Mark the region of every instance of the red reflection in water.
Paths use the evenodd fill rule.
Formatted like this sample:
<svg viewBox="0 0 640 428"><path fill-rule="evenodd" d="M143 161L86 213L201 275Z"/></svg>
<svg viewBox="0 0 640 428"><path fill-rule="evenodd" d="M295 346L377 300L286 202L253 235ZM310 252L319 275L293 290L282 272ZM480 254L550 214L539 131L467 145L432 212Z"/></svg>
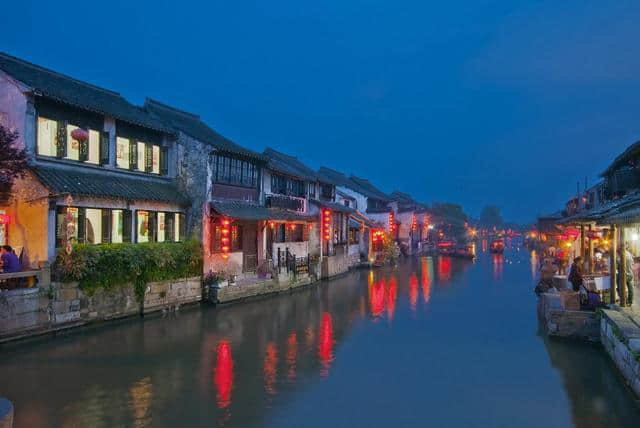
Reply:
<svg viewBox="0 0 640 428"><path fill-rule="evenodd" d="M264 360L263 370L264 374L264 385L266 392L272 395L276 393L275 385L277 374L277 369L278 355L276 346L274 342L269 342L267 345Z"/></svg>
<svg viewBox="0 0 640 428"><path fill-rule="evenodd" d="M375 284L370 284L368 288L369 290L369 299L371 314L375 317L379 316L384 310L385 306L385 283L384 278Z"/></svg>
<svg viewBox="0 0 640 428"><path fill-rule="evenodd" d="M318 353L321 365L321 369L320 373L323 378L328 376L330 366L333 359L332 348L333 350L333 341L332 318L328 312L324 312L321 323L320 330L318 350Z"/></svg>
<svg viewBox="0 0 640 428"><path fill-rule="evenodd" d="M397 296L397 283L396 279L393 275L389 281L388 285L387 294L387 315L390 321L392 320L394 315Z"/></svg>
<svg viewBox="0 0 640 428"><path fill-rule="evenodd" d="M233 386L233 362L230 345L228 341L220 341L217 346L216 353L217 354L216 365L214 372L214 381L217 391L217 404L219 408L228 408L231 402L231 394Z"/></svg>
<svg viewBox="0 0 640 428"><path fill-rule="evenodd" d="M494 279L498 279L502 276L503 270L503 262L504 264L503 255L501 254L493 254L492 260L493 262L493 269Z"/></svg>
<svg viewBox="0 0 640 428"><path fill-rule="evenodd" d="M291 332L287 339L286 364L287 362L287 378L289 382L294 382L296 378L296 371L298 348L298 343L297 336L296 332Z"/></svg>
<svg viewBox="0 0 640 428"><path fill-rule="evenodd" d="M451 274L451 257L438 257L438 278L443 281L449 281Z"/></svg>
<svg viewBox="0 0 640 428"><path fill-rule="evenodd" d="M482 252L487 252L488 248L488 241L487 239L483 239L481 244L482 246Z"/></svg>
<svg viewBox="0 0 640 428"><path fill-rule="evenodd" d="M413 313L414 312L416 311L417 300L418 298L418 280L414 272L410 277L409 282L409 289L410 307Z"/></svg>
<svg viewBox="0 0 640 428"><path fill-rule="evenodd" d="M423 297L424 303L428 302L430 298L430 281L429 272L426 259L423 258L421 268L421 277Z"/></svg>

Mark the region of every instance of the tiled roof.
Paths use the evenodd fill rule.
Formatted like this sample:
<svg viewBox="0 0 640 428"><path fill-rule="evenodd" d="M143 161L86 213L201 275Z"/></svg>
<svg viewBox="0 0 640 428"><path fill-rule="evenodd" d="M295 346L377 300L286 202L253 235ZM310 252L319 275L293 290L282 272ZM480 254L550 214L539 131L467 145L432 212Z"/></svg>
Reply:
<svg viewBox="0 0 640 428"><path fill-rule="evenodd" d="M357 177L352 175L350 179L352 186L350 186L352 189L366 196L388 202L392 199L388 195L378 189L374 186L366 179Z"/></svg>
<svg viewBox="0 0 640 428"><path fill-rule="evenodd" d="M342 204L333 202L317 200L318 199L310 199L309 201L314 204L322 208L326 208L330 210L340 212L347 213L351 213L355 212L355 209L346 206Z"/></svg>
<svg viewBox="0 0 640 428"><path fill-rule="evenodd" d="M638 141L629 146L625 151L616 157L613 161L607 168L607 169L600 174L601 177L604 177L618 168L624 165L633 157L640 154L640 141Z"/></svg>
<svg viewBox="0 0 640 428"><path fill-rule="evenodd" d="M0 52L0 69L19 81L33 89L35 93L51 99L83 109L110 116L129 123L165 132L173 132L158 120L152 117L142 109L130 103L118 93L70 77L25 61L4 53Z"/></svg>
<svg viewBox="0 0 640 428"><path fill-rule="evenodd" d="M327 182L336 186L350 187L350 180L342 173L326 167L320 167L317 173L320 179L321 180Z"/></svg>
<svg viewBox="0 0 640 428"><path fill-rule="evenodd" d="M154 180L143 177L128 177L125 173L80 171L76 169L66 169L58 167L35 165L31 169L46 188L55 193L118 199L158 201L178 204L186 206L190 203L178 190L173 182L159 178Z"/></svg>
<svg viewBox="0 0 640 428"><path fill-rule="evenodd" d="M266 148L263 154L268 160L268 167L273 170L281 173L305 180L314 181L319 179L318 175L313 170L302 163L297 158L277 151L271 148Z"/></svg>
<svg viewBox="0 0 640 428"><path fill-rule="evenodd" d="M216 132L203 122L198 115L183 111L151 99L147 98L145 102L145 109L153 115L157 117L176 131L180 131L203 143L208 144L220 150L256 159L263 159L263 155L245 148L237 144Z"/></svg>
<svg viewBox="0 0 640 428"><path fill-rule="evenodd" d="M233 200L215 200L210 203L212 210L221 215L235 219L246 220L272 220L295 221L315 221L317 217L309 215L294 212L283 209L266 207L253 202Z"/></svg>
<svg viewBox="0 0 640 428"><path fill-rule="evenodd" d="M382 207L380 208L367 208L366 213L371 214L377 214L384 213L388 213L392 211L391 207Z"/></svg>

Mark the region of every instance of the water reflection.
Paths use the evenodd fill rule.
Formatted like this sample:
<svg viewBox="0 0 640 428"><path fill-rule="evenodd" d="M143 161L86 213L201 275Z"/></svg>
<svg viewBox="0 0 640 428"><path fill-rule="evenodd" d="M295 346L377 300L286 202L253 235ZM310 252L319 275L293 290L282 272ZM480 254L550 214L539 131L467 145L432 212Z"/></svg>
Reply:
<svg viewBox="0 0 640 428"><path fill-rule="evenodd" d="M526 311L530 287L473 287L478 282L508 284L519 283L530 274L526 258L519 264L504 264L500 257L480 252L478 263L448 258L426 257L400 264L397 270L354 271L343 278L287 294L237 305L201 308L162 319L137 320L39 343L4 349L0 352L0 387L16 404L16 427L71 426L324 426L336 421L357 420L360 426L422 425L426 413L433 426L535 426L541 412L556 411L555 426L571 426L563 417L580 427L635 426L633 417L640 416L602 354L542 342L529 322L536 310ZM385 412L355 413L360 409L384 399ZM614 413L609 426L593 408L602 408ZM545 366L547 351L554 366ZM447 287L431 286L446 281ZM389 397L380 397L382 387Z"/></svg>
<svg viewBox="0 0 640 428"><path fill-rule="evenodd" d="M535 279L537 275L539 262L538 257L536 250L531 250L530 254L530 258L531 274L532 279Z"/></svg>
<svg viewBox="0 0 640 428"><path fill-rule="evenodd" d="M223 409L229 407L231 403L231 394L233 386L233 361L231 353L231 347L228 341L225 340L218 343L216 351L216 364L214 372L214 382L217 392L217 403L219 408Z"/></svg>
<svg viewBox="0 0 640 428"><path fill-rule="evenodd" d="M321 372L320 370L321 377L327 377L329 373L329 369L333 360L333 347L334 343L332 321L331 315L327 312L325 312L322 317L319 339L318 353L321 365Z"/></svg>

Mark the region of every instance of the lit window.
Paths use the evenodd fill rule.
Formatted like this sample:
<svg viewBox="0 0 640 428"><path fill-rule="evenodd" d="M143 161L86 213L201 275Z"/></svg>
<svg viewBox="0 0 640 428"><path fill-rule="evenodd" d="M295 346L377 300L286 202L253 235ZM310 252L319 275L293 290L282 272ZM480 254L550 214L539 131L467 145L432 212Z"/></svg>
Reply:
<svg viewBox="0 0 640 428"><path fill-rule="evenodd" d="M137 170L140 171L146 171L145 164L146 156L145 158L146 150L146 144L142 142L137 142Z"/></svg>
<svg viewBox="0 0 640 428"><path fill-rule="evenodd" d="M86 229L85 238L87 244L98 244L102 243L102 209L86 209L85 217Z"/></svg>
<svg viewBox="0 0 640 428"><path fill-rule="evenodd" d="M152 168L151 172L157 174L161 173L160 172L160 147L156 145L152 145Z"/></svg>
<svg viewBox="0 0 640 428"><path fill-rule="evenodd" d="M56 146L57 122L52 120L41 117L38 118L37 141L38 155L47 156L56 156L57 153Z"/></svg>
<svg viewBox="0 0 640 428"><path fill-rule="evenodd" d="M88 153L88 158L86 162L94 164L99 164L100 158L100 133L97 131L89 129Z"/></svg>
<svg viewBox="0 0 640 428"><path fill-rule="evenodd" d="M165 229L166 231L165 222L165 213L161 212L157 214L157 242L164 242L165 240Z"/></svg>
<svg viewBox="0 0 640 428"><path fill-rule="evenodd" d="M112 210L111 223L112 221L111 228L111 243L122 243L123 241L124 230L123 215L123 210Z"/></svg>
<svg viewBox="0 0 640 428"><path fill-rule="evenodd" d="M7 225L3 223L0 223L0 245L7 245ZM5 214L5 210L0 210L0 215Z"/></svg>
<svg viewBox="0 0 640 428"><path fill-rule="evenodd" d="M68 124L66 127L67 135L67 149L66 158L73 160L79 160L80 147L80 143L71 136L72 132L78 128L77 126Z"/></svg>
<svg viewBox="0 0 640 428"><path fill-rule="evenodd" d="M181 241L180 231L181 229L181 224L182 216L179 214L175 214L174 227L174 241L178 242Z"/></svg>
<svg viewBox="0 0 640 428"><path fill-rule="evenodd" d="M150 213L146 211L137 211L137 242L143 243L150 242L151 236Z"/></svg>
<svg viewBox="0 0 640 428"><path fill-rule="evenodd" d="M116 156L116 161L117 167L126 169L130 169L130 153L129 155L130 146L129 139L120 137L117 137L116 142L117 151Z"/></svg>

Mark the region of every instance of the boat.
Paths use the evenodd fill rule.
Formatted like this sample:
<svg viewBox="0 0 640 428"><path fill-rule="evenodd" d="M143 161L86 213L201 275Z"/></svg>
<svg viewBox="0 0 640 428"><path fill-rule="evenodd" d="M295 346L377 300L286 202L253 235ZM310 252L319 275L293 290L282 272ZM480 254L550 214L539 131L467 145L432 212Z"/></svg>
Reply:
<svg viewBox="0 0 640 428"><path fill-rule="evenodd" d="M437 245L439 255L462 258L471 259L475 258L475 253L474 253L472 245L463 244L459 244L453 240L443 240L445 241L440 241Z"/></svg>
<svg viewBox="0 0 640 428"><path fill-rule="evenodd" d="M503 239L496 239L491 242L490 247L490 252L492 253L501 254L504 252L505 244Z"/></svg>

